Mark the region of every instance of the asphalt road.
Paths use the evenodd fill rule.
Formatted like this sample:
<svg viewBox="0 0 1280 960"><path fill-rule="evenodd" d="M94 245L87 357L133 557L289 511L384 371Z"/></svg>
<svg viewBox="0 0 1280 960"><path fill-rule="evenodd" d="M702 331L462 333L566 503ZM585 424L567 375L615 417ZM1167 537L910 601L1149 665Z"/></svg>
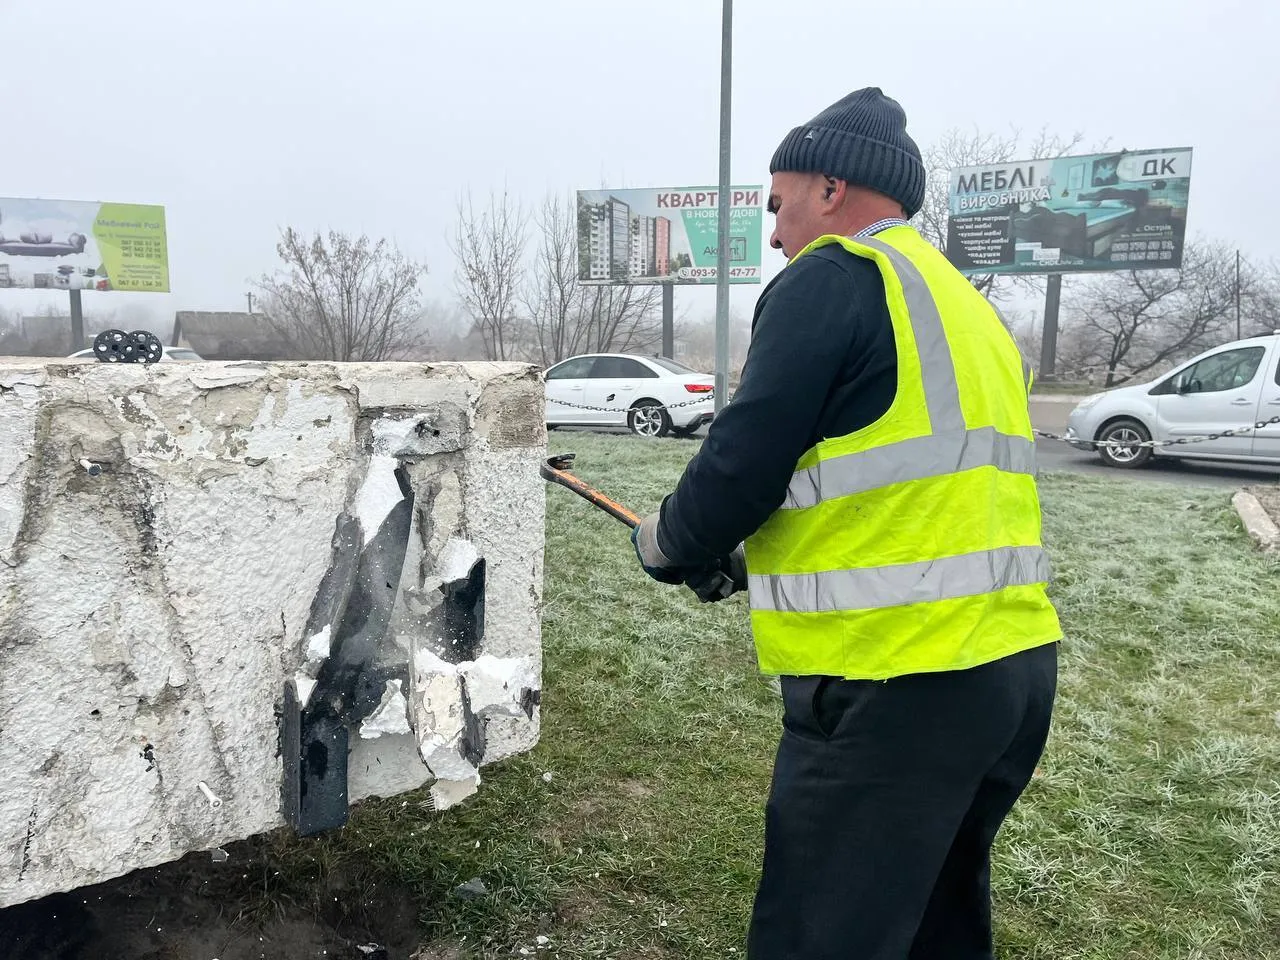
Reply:
<svg viewBox="0 0 1280 960"><path fill-rule="evenodd" d="M1037 465L1040 473L1061 472L1073 472L1115 478L1120 477L1142 481L1231 488L1266 483L1275 483L1280 477L1280 468L1245 465L1224 465L1154 458L1141 468L1131 469L1118 469L1105 466L1096 453L1078 450L1062 442L1040 439L1037 443Z"/></svg>

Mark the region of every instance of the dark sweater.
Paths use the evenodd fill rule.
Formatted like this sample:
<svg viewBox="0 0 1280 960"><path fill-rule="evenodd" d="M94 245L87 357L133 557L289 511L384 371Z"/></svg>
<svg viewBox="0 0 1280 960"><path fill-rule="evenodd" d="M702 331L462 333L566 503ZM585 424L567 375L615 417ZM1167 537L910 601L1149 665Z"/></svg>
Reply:
<svg viewBox="0 0 1280 960"><path fill-rule="evenodd" d="M833 244L806 254L785 268L762 292L753 317L751 341L739 388L714 421L701 448L687 466L675 491L663 501L657 537L661 550L676 567L698 567L728 553L759 528L781 504L799 457L821 440L845 435L877 421L888 409L896 393L897 357L882 278L876 265Z"/></svg>

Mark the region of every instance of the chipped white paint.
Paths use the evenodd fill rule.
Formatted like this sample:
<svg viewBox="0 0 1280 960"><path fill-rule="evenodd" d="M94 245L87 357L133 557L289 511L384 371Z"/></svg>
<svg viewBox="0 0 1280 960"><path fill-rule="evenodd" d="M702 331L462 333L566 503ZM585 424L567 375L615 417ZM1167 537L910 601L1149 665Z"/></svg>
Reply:
<svg viewBox="0 0 1280 960"><path fill-rule="evenodd" d="M400 599L381 657L403 667L351 740L349 794L354 800L426 786L443 810L479 787L481 767L537 743L544 486L536 471L544 452L542 384L525 366L513 364L104 364L53 361L0 364L0 737L0 907L98 881L282 826L278 711L287 677L308 700L335 638L335 626L307 633L312 601L331 559L339 514L385 517L387 462L405 458L419 512ZM479 557L487 562L483 636L465 663L443 648L437 622L444 578L462 579ZM359 494L372 474L380 477L381 500L370 495L362 512ZM223 803L213 808L196 785L202 783ZM81 460L102 467L91 476Z"/></svg>
<svg viewBox="0 0 1280 960"><path fill-rule="evenodd" d="M395 476L397 459L383 454L374 454L370 459L367 473L356 499L355 514L361 525L364 545L368 545L378 532L379 527L403 496Z"/></svg>
<svg viewBox="0 0 1280 960"><path fill-rule="evenodd" d="M445 810L462 802L477 792L480 784L480 777L478 773L473 777L465 780L438 780L434 782L429 791L433 808L437 810Z"/></svg>
<svg viewBox="0 0 1280 960"><path fill-rule="evenodd" d="M533 657L503 658L484 655L473 661L448 662L422 644L415 643L413 654L414 673L411 688L411 709L414 713L414 727L418 732L420 753L434 776L440 779L461 781L475 778L479 772L467 756L468 720L480 723L486 735L485 756L489 755L487 736L494 719L525 717L530 695L539 687L537 660Z"/></svg>
<svg viewBox="0 0 1280 960"><path fill-rule="evenodd" d="M295 688L300 705L305 707L309 702L316 685L316 681L304 674L298 674L294 679Z"/></svg>
<svg viewBox="0 0 1280 960"><path fill-rule="evenodd" d="M424 421L422 418L382 418L372 423L371 430L374 441L374 452L391 456L411 446L414 433Z"/></svg>
<svg viewBox="0 0 1280 960"><path fill-rule="evenodd" d="M320 631L310 637L307 642L306 653L306 659L309 666L323 661L329 657L331 649L331 625L326 624Z"/></svg>
<svg viewBox="0 0 1280 960"><path fill-rule="evenodd" d="M457 666L442 659L427 649L415 648L413 655L414 674L411 686L412 706L420 753L431 773L437 779L459 780L474 779L478 770L463 754L463 737L466 727L461 683Z"/></svg>
<svg viewBox="0 0 1280 960"><path fill-rule="evenodd" d="M435 574L440 583L448 583L463 579L467 576L479 558L479 554L474 544L470 541L459 538L450 538L445 544L438 559Z"/></svg>
<svg viewBox="0 0 1280 960"><path fill-rule="evenodd" d="M214 365L201 365L201 369L196 370L189 376L193 386L203 390L210 390L230 386L241 386L254 383L267 375L267 368L265 364L253 362L242 362Z"/></svg>
<svg viewBox="0 0 1280 960"><path fill-rule="evenodd" d="M480 717L503 714L513 717L522 714L528 693L538 688L536 664L532 657L514 657L500 658L485 654L473 661L459 664L458 668L465 681L466 689L474 710Z"/></svg>
<svg viewBox="0 0 1280 960"><path fill-rule="evenodd" d="M360 727L360 736L368 740L387 734L395 735L412 733L408 719L408 703L402 691L402 681L398 679L386 681L384 693L377 709Z"/></svg>

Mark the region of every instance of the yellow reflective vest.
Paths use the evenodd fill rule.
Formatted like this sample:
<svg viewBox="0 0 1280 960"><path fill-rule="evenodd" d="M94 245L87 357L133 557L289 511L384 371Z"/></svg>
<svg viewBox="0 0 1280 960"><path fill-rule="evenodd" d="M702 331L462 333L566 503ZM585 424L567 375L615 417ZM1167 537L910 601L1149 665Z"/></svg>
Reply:
<svg viewBox="0 0 1280 960"><path fill-rule="evenodd" d="M800 457L782 505L745 544L752 624L761 671L771 674L816 674L869 679L968 668L1062 638L1059 621L1045 590L1051 572L1041 538L1042 521L1035 477L1035 448L1027 401L1032 374L994 308L943 256L911 227L900 224L862 241L830 235L817 239L797 256L833 242L877 264L883 278L897 349L897 392L889 409L878 422L850 434L824 439Z"/></svg>

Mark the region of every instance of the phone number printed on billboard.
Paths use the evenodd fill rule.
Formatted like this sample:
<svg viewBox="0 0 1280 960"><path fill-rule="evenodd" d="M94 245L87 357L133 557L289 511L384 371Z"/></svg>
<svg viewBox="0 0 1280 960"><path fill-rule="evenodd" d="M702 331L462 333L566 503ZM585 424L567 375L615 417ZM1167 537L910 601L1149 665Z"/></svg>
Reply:
<svg viewBox="0 0 1280 960"><path fill-rule="evenodd" d="M678 274L679 279L715 279L719 273L716 267L696 267L686 266L679 269ZM758 277L760 272L758 267L732 267L729 271L730 279L748 279Z"/></svg>

